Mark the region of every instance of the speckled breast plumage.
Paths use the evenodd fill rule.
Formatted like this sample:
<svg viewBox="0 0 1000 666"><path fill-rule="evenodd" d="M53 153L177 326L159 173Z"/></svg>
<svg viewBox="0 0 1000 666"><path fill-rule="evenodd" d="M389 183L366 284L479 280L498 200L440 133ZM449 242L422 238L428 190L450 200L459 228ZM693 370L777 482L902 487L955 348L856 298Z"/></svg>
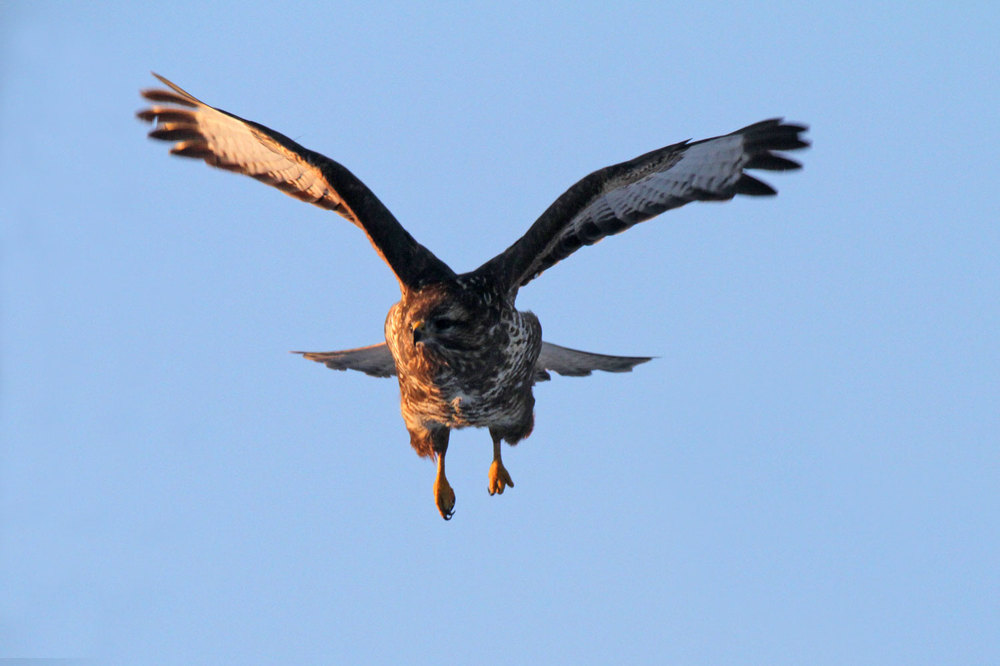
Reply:
<svg viewBox="0 0 1000 666"><path fill-rule="evenodd" d="M477 427L513 428L526 423L530 430L534 400L531 389L534 366L541 347L541 326L531 312L520 312L511 307L503 307L484 314L474 342L463 349L452 349L432 344L414 344L409 329L413 314L402 301L391 309L386 321L386 339L396 363L401 393L401 409L408 428L432 428L438 425L450 428Z"/></svg>

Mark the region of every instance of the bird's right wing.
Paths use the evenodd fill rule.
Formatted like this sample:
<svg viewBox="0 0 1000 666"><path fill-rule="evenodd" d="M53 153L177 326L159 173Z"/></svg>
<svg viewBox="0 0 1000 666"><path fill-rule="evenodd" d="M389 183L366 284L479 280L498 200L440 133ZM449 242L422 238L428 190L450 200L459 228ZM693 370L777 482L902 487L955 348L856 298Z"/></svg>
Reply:
<svg viewBox="0 0 1000 666"><path fill-rule="evenodd" d="M653 357L637 357L615 356L585 352L564 347L543 341L540 353L535 365L534 382L550 380L549 370L565 376L588 376L595 370L618 373L631 371L636 365L649 361Z"/></svg>
<svg viewBox="0 0 1000 666"><path fill-rule="evenodd" d="M382 343L365 347L347 350L324 352L291 352L301 354L304 358L321 363L334 370L357 370L374 377L387 377L396 375L396 366L386 343Z"/></svg>
<svg viewBox="0 0 1000 666"><path fill-rule="evenodd" d="M165 78L154 74L168 89L150 89L142 91L142 96L155 104L138 112L137 117L155 125L148 135L153 138L176 143L171 149L171 154L202 159L212 166L248 175L275 187L296 198L336 212L363 230L376 250L393 270L401 284L413 288L453 276L451 269L415 240L401 225L370 189L341 164L302 146L274 130L205 104Z"/></svg>

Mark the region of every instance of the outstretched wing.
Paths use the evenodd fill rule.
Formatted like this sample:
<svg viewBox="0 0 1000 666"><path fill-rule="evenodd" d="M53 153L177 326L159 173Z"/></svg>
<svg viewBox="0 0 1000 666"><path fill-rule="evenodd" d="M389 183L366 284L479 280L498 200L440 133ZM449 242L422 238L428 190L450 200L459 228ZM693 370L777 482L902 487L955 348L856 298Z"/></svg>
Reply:
<svg viewBox="0 0 1000 666"><path fill-rule="evenodd" d="M552 379L548 371L552 371L565 376L588 376L595 370L618 373L631 371L636 365L649 361L653 357L636 357L614 356L585 352L564 347L543 341L539 356L535 365L534 382Z"/></svg>
<svg viewBox="0 0 1000 666"><path fill-rule="evenodd" d="M637 365L649 361L653 357L634 357L614 356L584 352L549 343L543 342L539 357L535 365L534 382L551 380L550 371L566 376L586 376L597 370L612 372L628 372ZM334 370L356 370L375 377L389 377L397 374L395 364L387 345L382 343L365 347L347 350L324 352L294 352L309 360L321 363Z"/></svg>
<svg viewBox="0 0 1000 666"><path fill-rule="evenodd" d="M205 104L163 77L153 74L171 90L151 89L142 91L142 96L155 104L137 113L138 118L156 124L148 135L153 138L177 143L170 149L172 154L202 159L209 165L248 175L277 188L296 198L336 212L363 230L376 250L393 270L401 284L412 288L454 276L453 272L406 231L376 196L344 166L320 154L307 149L287 137L264 126Z"/></svg>
<svg viewBox="0 0 1000 666"><path fill-rule="evenodd" d="M784 170L799 169L801 164L771 151L800 149L809 145L799 136L807 126L785 123L780 119L769 119L722 136L694 142L682 142L653 151L626 162L595 171L575 184L555 201L518 241L475 271L487 274L500 285L513 292L584 245L590 245L668 210L692 201L727 200L738 194L758 196L777 194L771 186L745 173L745 169Z"/></svg>
<svg viewBox="0 0 1000 666"><path fill-rule="evenodd" d="M347 350L326 352L291 352L300 354L306 359L322 363L333 370L356 370L375 377L388 377L396 374L396 366L386 343L382 343L371 346Z"/></svg>

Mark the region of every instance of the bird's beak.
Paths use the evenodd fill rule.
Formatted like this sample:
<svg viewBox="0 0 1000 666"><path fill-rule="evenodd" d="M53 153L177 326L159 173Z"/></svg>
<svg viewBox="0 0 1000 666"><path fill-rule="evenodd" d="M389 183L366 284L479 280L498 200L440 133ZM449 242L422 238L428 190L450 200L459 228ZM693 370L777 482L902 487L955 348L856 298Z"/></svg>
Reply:
<svg viewBox="0 0 1000 666"><path fill-rule="evenodd" d="M422 341L425 336L425 324L422 320L414 324L412 328L413 344L415 345Z"/></svg>

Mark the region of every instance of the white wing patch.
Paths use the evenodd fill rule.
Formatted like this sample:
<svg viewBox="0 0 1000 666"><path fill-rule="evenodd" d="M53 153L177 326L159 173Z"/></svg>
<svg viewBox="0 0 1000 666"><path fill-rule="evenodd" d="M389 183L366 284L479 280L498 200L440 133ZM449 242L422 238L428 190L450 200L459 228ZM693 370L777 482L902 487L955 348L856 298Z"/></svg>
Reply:
<svg viewBox="0 0 1000 666"><path fill-rule="evenodd" d="M150 101L163 102L178 106L154 105L139 113L139 117L155 124L150 137L177 142L169 151L176 155L202 159L213 166L245 174L272 185L296 198L337 212L360 227L359 220L333 188L319 167L308 160L309 151L276 132L259 130L256 124L205 104L168 80L158 77L173 90L150 90L143 93Z"/></svg>
<svg viewBox="0 0 1000 666"><path fill-rule="evenodd" d="M590 222L600 224L617 218L630 226L695 199L730 199L734 194L732 189L741 176L746 157L743 148L743 138L737 135L721 137L687 147L679 159L662 170L651 173L633 182L625 184L609 183L610 188L591 202L576 218L563 235L571 233Z"/></svg>
<svg viewBox="0 0 1000 666"><path fill-rule="evenodd" d="M741 175L745 159L742 135L722 137L690 146L683 154L680 160L666 171L652 174L647 179L657 184L662 195L684 198L689 198L692 192L719 194L728 198L732 197L731 189Z"/></svg>

